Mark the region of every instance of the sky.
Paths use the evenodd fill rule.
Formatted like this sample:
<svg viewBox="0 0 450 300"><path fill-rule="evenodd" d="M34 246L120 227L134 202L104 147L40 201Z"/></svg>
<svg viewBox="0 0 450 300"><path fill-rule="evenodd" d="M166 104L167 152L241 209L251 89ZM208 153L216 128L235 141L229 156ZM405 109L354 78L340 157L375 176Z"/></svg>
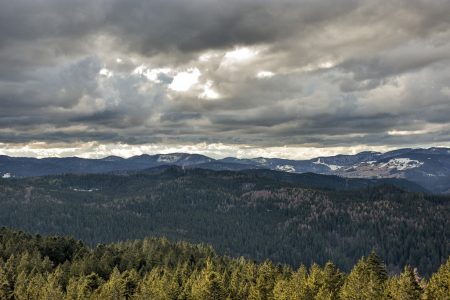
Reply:
<svg viewBox="0 0 450 300"><path fill-rule="evenodd" d="M61 156L101 157L109 155L129 156L147 153L191 152L213 156L306 158L341 153L354 153L365 150L384 151L404 147L450 146L450 1L446 0L294 0L129 0L0 0L0 154L38 157Z"/></svg>

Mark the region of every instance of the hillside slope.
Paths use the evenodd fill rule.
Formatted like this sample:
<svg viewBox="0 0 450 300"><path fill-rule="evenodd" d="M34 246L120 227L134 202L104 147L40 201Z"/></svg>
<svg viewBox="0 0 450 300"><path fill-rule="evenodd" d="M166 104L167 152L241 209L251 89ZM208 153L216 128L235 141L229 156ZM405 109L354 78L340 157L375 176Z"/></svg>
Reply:
<svg viewBox="0 0 450 300"><path fill-rule="evenodd" d="M374 249L384 257L389 267L396 270L406 263L419 267L427 273L436 268L449 255L450 225L450 201L447 197L430 196L420 193L409 193L391 185L367 186L359 190L342 190L322 189L299 182L289 182L244 172L197 170L184 170L180 168L170 168L153 174L117 175L69 175L7 180L0 180L0 225L21 228L31 232L70 234L90 244L138 238L151 235L212 244L219 252L261 260L269 258L275 261L295 265L315 262L324 263L330 258L346 271L361 257Z"/></svg>

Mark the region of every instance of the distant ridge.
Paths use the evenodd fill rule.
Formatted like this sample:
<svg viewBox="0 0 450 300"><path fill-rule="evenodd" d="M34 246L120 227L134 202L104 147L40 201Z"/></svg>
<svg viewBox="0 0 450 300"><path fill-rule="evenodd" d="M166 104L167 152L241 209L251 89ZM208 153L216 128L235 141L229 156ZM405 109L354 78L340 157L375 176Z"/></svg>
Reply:
<svg viewBox="0 0 450 300"><path fill-rule="evenodd" d="M138 171L164 165L174 165L189 168L200 168L216 170L231 170L238 171L254 169L266 169L294 173L311 173L331 175L337 175L341 177L374 179L387 178L405 179L416 183L435 193L450 193L450 148L417 149L407 148L390 151L385 153L366 151L353 155L339 155L327 157L321 157L305 160L295 160L263 157L248 159L229 157L222 159L215 159L199 154L177 153L149 155L145 154L128 158L113 156L97 159L87 159L75 157L57 158L35 158L0 156L0 177L9 178L64 174L64 173L83 174L129 171Z"/></svg>

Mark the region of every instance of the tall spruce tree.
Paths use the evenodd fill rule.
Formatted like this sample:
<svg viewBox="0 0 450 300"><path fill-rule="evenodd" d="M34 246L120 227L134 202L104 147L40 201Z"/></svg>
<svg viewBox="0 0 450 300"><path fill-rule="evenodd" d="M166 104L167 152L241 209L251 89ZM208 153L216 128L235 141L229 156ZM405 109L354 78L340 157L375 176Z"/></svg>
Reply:
<svg viewBox="0 0 450 300"><path fill-rule="evenodd" d="M441 299L450 300L450 256L448 259L430 279L426 288L425 295L425 299L429 300L436 299Z"/></svg>
<svg viewBox="0 0 450 300"><path fill-rule="evenodd" d="M381 261L377 256L372 254L370 260L363 257L358 262L347 277L343 286L340 292L341 299L349 299L356 300L371 299L375 300L383 298L385 282L387 278L386 271Z"/></svg>

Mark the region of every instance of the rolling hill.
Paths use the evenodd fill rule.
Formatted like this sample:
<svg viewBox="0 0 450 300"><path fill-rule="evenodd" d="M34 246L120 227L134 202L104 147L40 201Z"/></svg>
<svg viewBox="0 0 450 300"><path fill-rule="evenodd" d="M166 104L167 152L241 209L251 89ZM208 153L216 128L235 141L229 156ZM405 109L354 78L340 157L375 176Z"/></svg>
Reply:
<svg viewBox="0 0 450 300"><path fill-rule="evenodd" d="M171 239L212 244L219 253L246 257L257 260L269 259L294 266L316 262L323 264L330 259L346 271L362 256L374 249L383 256L390 269L399 271L404 264L416 266L427 274L435 270L449 255L450 225L450 201L448 197L408 192L393 184L399 179L380 180L352 179L313 174L294 174L267 170L219 171L162 166L133 173L118 174L56 175L41 177L0 179L0 226L19 228L35 233L70 234L91 245L150 236L165 236Z"/></svg>

